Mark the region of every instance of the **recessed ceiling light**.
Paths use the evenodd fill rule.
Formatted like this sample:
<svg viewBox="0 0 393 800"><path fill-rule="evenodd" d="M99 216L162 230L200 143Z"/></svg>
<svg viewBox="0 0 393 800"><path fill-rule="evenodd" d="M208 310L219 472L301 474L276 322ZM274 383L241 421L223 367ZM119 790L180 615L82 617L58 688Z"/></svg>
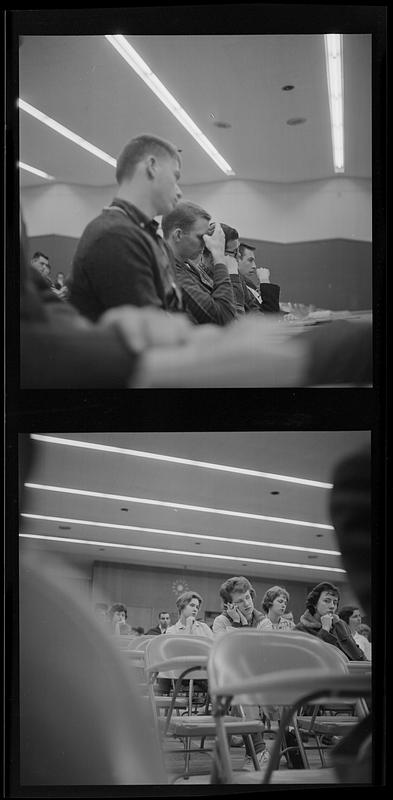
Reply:
<svg viewBox="0 0 393 800"><path fill-rule="evenodd" d="M313 554L312 555L308 555L307 558L310 559L315 559L319 556Z"/></svg>
<svg viewBox="0 0 393 800"><path fill-rule="evenodd" d="M145 552L160 553L168 555L180 555L189 557L198 556L198 558L204 558L222 561L229 561L240 562L240 558L236 556L207 553L200 553L196 554L191 551L185 551L135 545L123 544L108 542L103 542L88 540L31 534L23 534L19 533L20 538L58 542L62 542L68 544L76 544L92 546L104 546L110 548ZM253 558L250 558L250 564L264 564L276 566L282 566L297 569L312 569L326 572L343 573L345 574L345 570L341 568L322 566L314 566L291 562L284 562ZM183 565L183 569L188 569L187 565Z"/></svg>
<svg viewBox="0 0 393 800"><path fill-rule="evenodd" d="M282 91L290 91L294 89L295 88L294 85L287 84L289 85L285 85L282 87Z"/></svg>
<svg viewBox="0 0 393 800"><path fill-rule="evenodd" d="M333 526L329 524L312 522L259 514L249 512L235 511L210 507L197 506L186 504L175 503L171 501L165 501L148 498L140 498L79 489L38 484L27 482L24 484L28 488L74 495L99 498L113 500L126 500L130 503L168 508L172 508L203 513L234 517L245 519L260 520L268 522L275 522L310 528L315 528L327 530L334 530Z"/></svg>
<svg viewBox="0 0 393 800"><path fill-rule="evenodd" d="M116 167L116 161L114 158L81 137L55 120L51 118L21 98L18 99L18 107L58 133L62 135L89 152L112 166L112 167Z"/></svg>
<svg viewBox="0 0 393 800"><path fill-rule="evenodd" d="M123 512L128 512L128 508L124 507L123 506L120 510Z"/></svg>
<svg viewBox="0 0 393 800"><path fill-rule="evenodd" d="M333 484L324 482L256 470L189 459L162 454L136 450L128 448L124 448L90 442L39 434L31 434L31 439L51 444L94 450L102 452L138 457L166 462L179 464L233 473L254 477L258 477L320 488L330 489L333 488Z"/></svg>
<svg viewBox="0 0 393 800"><path fill-rule="evenodd" d="M71 527L69 526L64 525L60 525L58 526L59 530L71 530Z"/></svg>
<svg viewBox="0 0 393 800"><path fill-rule="evenodd" d="M279 495L280 493L279 491L275 490L276 491L271 491L270 494L273 495Z"/></svg>
<svg viewBox="0 0 393 800"><path fill-rule="evenodd" d="M322 538L324 535L325 534L319 533L317 535L316 533L316 538Z"/></svg>
<svg viewBox="0 0 393 800"><path fill-rule="evenodd" d="M47 180L54 180L54 177L43 171L19 161L18 164L19 169L21 169L35 175L39 177L41 177Z"/></svg>
<svg viewBox="0 0 393 800"><path fill-rule="evenodd" d="M230 166L179 103L130 43L127 38L119 34L114 35L106 35L105 38L159 99L209 156L226 175L231 176L235 174Z"/></svg>
<svg viewBox="0 0 393 800"><path fill-rule="evenodd" d="M212 124L218 128L223 129L229 129L233 126L229 123L224 121L216 121Z"/></svg>
<svg viewBox="0 0 393 800"><path fill-rule="evenodd" d="M286 121L286 124L290 126L294 126L303 124L306 122L306 118L298 117L293 117L295 118L291 118Z"/></svg>
<svg viewBox="0 0 393 800"><path fill-rule="evenodd" d="M183 538L192 538L195 534L188 532L154 528L88 520L41 515L22 512L21 516L27 519L66 523L70 521L73 525L77 525L95 528L107 528L113 530L132 531L146 533L150 533ZM279 543L266 542L258 540L241 539L232 537L226 537L200 533L201 539L229 544L249 545L253 546L302 552L314 552L334 556L341 556L340 551L325 550L297 545L291 545Z"/></svg>

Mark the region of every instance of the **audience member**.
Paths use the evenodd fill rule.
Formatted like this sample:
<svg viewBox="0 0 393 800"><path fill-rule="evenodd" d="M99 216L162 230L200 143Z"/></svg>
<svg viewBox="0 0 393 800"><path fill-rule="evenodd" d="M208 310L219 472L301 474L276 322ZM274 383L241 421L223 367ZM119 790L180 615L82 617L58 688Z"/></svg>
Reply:
<svg viewBox="0 0 393 800"><path fill-rule="evenodd" d="M123 305L150 306L173 311L181 309L181 294L176 284L174 259L167 245L157 231L158 226L153 217L172 211L181 196L179 185L181 163L179 153L174 145L154 136L142 135L131 140L124 148L117 161L116 177L119 187L116 196L110 205L104 208L99 216L89 223L79 240L73 263L73 269L70 285L70 300L83 315L95 321L109 308Z"/></svg>
<svg viewBox="0 0 393 800"><path fill-rule="evenodd" d="M147 635L158 635L166 633L168 627L171 621L170 617L170 613L166 611L160 611L158 617L158 625L149 629L147 632Z"/></svg>
<svg viewBox="0 0 393 800"><path fill-rule="evenodd" d="M167 634L185 634L199 636L205 636L209 638L213 638L212 632L208 625L196 619L203 601L202 597L197 592L188 591L183 593L177 598L176 603L179 614L179 618L177 623L167 628Z"/></svg>
<svg viewBox="0 0 393 800"><path fill-rule="evenodd" d="M116 603L111 606L108 612L108 616L110 620L112 629L112 633L116 635L130 635L132 631L131 627L126 623L127 615L127 608L124 604L120 603Z"/></svg>
<svg viewBox="0 0 393 800"><path fill-rule="evenodd" d="M227 263L224 253L224 240L219 224L209 226L211 217L204 209L190 202L181 202L168 214L162 218L162 228L165 239L172 250L176 261L176 271L178 282L181 287L185 310L193 322L199 324L213 323L219 325L224 325L236 318L236 309L232 285L231 284L233 265ZM199 262L199 258L205 247L211 262L211 274L208 274Z"/></svg>
<svg viewBox="0 0 393 800"><path fill-rule="evenodd" d="M58 272L56 276L56 280L54 284L54 288L57 294L60 298L66 300L69 296L69 290L67 285L65 281L65 276L63 272Z"/></svg>
<svg viewBox="0 0 393 800"><path fill-rule="evenodd" d="M214 619L213 626L213 634L221 635L234 628L241 629L247 627L256 628L264 615L254 608L255 591L248 579L243 576L236 576L226 580L220 587L220 596L223 602L224 608L223 612ZM265 769L269 761L269 754L262 734L251 734L258 762L261 769ZM246 718L252 720L260 718L260 711L258 706L242 706ZM249 746L246 742L246 756L243 768L247 771L252 771L254 767ZM237 708L233 706L232 713L237 716L241 714Z"/></svg>
<svg viewBox="0 0 393 800"><path fill-rule="evenodd" d="M243 576L236 576L226 580L220 588L220 596L223 601L223 612L215 618L213 624L213 633L216 634L226 632L229 628L257 627L264 615L254 608L255 591L248 579Z"/></svg>
<svg viewBox="0 0 393 800"><path fill-rule="evenodd" d="M289 594L286 589L279 586L274 586L266 591L262 601L262 609L267 615L258 623L257 628L263 630L270 630L274 629L281 630L288 630L290 627L288 620L284 618L284 615L289 598Z"/></svg>
<svg viewBox="0 0 393 800"><path fill-rule="evenodd" d="M357 661L366 660L364 654L354 640L349 627L336 613L340 598L338 588L327 582L322 582L313 588L306 598L306 611L301 617L299 622L294 629L316 636L340 649L346 655L349 660Z"/></svg>
<svg viewBox="0 0 393 800"><path fill-rule="evenodd" d="M33 255L30 262L32 267L41 275L47 280L47 282L53 285L51 277L51 272L49 264L49 257L40 251L36 251Z"/></svg>
<svg viewBox="0 0 393 800"><path fill-rule="evenodd" d="M365 623L363 623L359 626L358 631L358 633L363 636L371 643L372 639L371 638L371 630L370 626Z"/></svg>
<svg viewBox="0 0 393 800"><path fill-rule="evenodd" d="M239 272L242 277L247 290L245 290L245 306L247 311L254 310L259 310L265 313L280 313L279 299L280 291L280 287L276 284L270 283L270 270L267 268L257 267L254 254L256 248L254 246L241 242L238 248L238 266Z"/></svg>
<svg viewBox="0 0 393 800"><path fill-rule="evenodd" d="M355 641L365 655L367 660L372 661L372 651L371 644L365 636L361 634L360 629L362 622L362 617L359 608L356 606L343 606L338 613L339 617L345 621L349 627Z"/></svg>

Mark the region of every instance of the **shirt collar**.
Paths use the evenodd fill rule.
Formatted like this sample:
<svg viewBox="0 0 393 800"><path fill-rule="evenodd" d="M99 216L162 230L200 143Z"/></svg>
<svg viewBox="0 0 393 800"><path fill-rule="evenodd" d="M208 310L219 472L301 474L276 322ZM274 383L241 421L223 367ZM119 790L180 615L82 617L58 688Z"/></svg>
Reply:
<svg viewBox="0 0 393 800"><path fill-rule="evenodd" d="M157 232L159 225L154 219L150 219L138 208L136 206L121 198L115 197L109 207L118 207L125 211L126 214L140 227L147 230L151 233L158 235Z"/></svg>

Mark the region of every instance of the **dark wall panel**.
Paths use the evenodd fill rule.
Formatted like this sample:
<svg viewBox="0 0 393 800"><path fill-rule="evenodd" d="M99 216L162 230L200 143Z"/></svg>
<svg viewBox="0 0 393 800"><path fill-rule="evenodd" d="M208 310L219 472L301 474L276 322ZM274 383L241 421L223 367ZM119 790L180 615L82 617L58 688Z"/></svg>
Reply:
<svg viewBox="0 0 393 800"><path fill-rule="evenodd" d="M339 239L291 243L285 245L248 239L248 242L256 247L256 259L258 266L268 266L271 270L271 281L281 285L281 301L313 304L318 307L334 310L364 310L372 308L372 244L368 242Z"/></svg>
<svg viewBox="0 0 393 800"><path fill-rule="evenodd" d="M372 308L372 246L369 242L338 239L293 243L284 245L271 242L248 239L248 242L256 247L256 258L258 266L269 266L271 270L271 280L281 285L281 301L313 304L318 307L334 310L363 310ZM39 249L49 256L53 276L59 271L69 274L78 239L72 237L50 235L30 238L29 256Z"/></svg>

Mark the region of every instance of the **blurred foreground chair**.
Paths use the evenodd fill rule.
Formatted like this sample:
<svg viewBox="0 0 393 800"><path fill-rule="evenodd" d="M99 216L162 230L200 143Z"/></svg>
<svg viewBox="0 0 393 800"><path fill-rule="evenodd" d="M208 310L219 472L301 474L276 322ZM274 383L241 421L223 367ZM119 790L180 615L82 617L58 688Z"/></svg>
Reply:
<svg viewBox="0 0 393 800"><path fill-rule="evenodd" d="M208 663L209 686L212 700L213 715L217 726L217 740L222 768L223 783L269 783L274 770L278 768L284 734L290 722L296 720L297 710L303 705L319 700L326 703L331 700L348 702L359 697L367 696L371 690L371 680L369 675L351 675L336 648L308 635L296 631L231 631L213 643ZM257 773L233 774L223 719L230 703L282 706L281 720L274 745L270 755L270 762L262 781ZM334 770L325 768L316 770L287 770L292 782L339 783L339 779ZM300 735L297 740L304 764L308 766L304 745ZM276 772L272 781L279 784L281 772ZM283 783L288 780L283 769ZM216 782L216 775L212 775L212 782Z"/></svg>
<svg viewBox="0 0 393 800"><path fill-rule="evenodd" d="M20 569L20 784L45 786L164 784L168 782L156 729L129 671L114 648L111 640L85 601L63 583L58 565L43 561L42 557L30 553L21 558Z"/></svg>
<svg viewBox="0 0 393 800"><path fill-rule="evenodd" d="M211 750L204 749L203 745L206 737L216 737L216 725L211 715L191 714L191 703L189 702L189 714L173 717L173 708L183 680L203 679L207 679L207 665L213 641L204 637L167 634L153 637L146 647L146 672L149 677L150 691L159 672L164 672L176 681L174 693L164 727L163 736L170 736L182 739L184 745L185 767L184 777L188 778L190 771L190 753L195 752L214 753L213 775L221 770L220 747ZM225 731L225 736L240 735L249 743L255 768L259 769L251 734L263 732L264 728L260 720L252 721L237 717L225 715L222 720ZM201 738L201 745L198 749L190 747L192 738Z"/></svg>

